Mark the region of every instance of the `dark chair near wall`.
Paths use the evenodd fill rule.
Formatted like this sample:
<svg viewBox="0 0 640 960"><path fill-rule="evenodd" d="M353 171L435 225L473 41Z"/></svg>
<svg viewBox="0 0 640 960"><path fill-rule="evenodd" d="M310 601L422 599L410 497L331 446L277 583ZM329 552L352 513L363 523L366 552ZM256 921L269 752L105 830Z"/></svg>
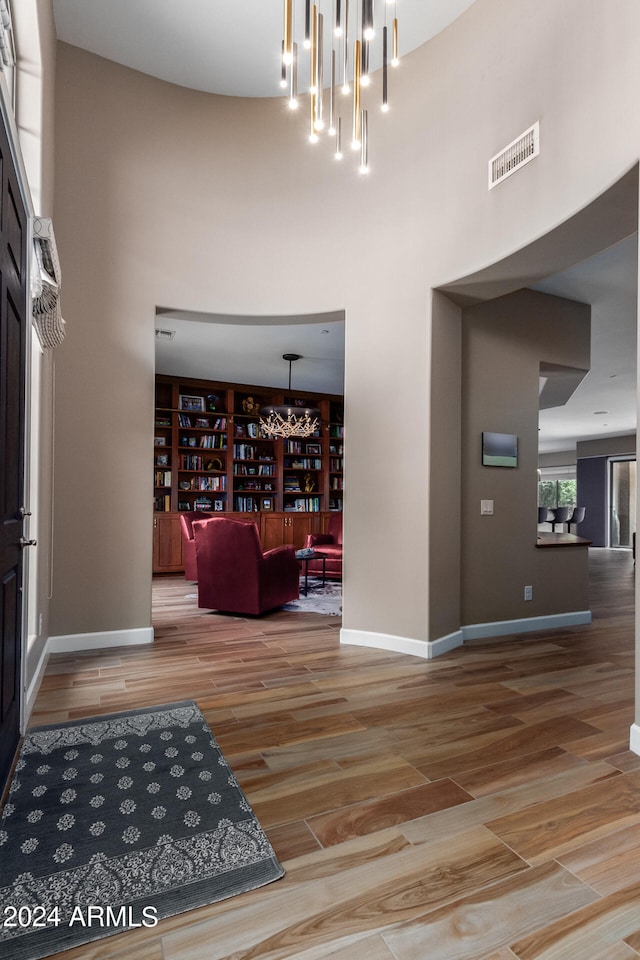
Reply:
<svg viewBox="0 0 640 960"><path fill-rule="evenodd" d="M560 525L561 529L564 524L569 522L569 519L572 514L572 508L568 507L557 507L552 511L553 515L553 519L551 520L553 532L556 532L556 525Z"/></svg>
<svg viewBox="0 0 640 960"><path fill-rule="evenodd" d="M193 522L197 520L203 520L212 517L213 514L202 511L186 511L180 514L180 525L182 537L183 553L183 557L185 569L185 580L197 581L197 570L194 535L193 530Z"/></svg>
<svg viewBox="0 0 640 960"><path fill-rule="evenodd" d="M549 508L545 507L538 507L538 524L549 523L553 521L553 512Z"/></svg>
<svg viewBox="0 0 640 960"><path fill-rule="evenodd" d="M199 607L243 615L258 615L299 598L299 566L293 545L285 545L263 552L256 523L220 518L194 521L193 526L196 554Z"/></svg>
<svg viewBox="0 0 640 960"><path fill-rule="evenodd" d="M571 532L571 527L573 524L575 528L574 533L577 533L577 525L581 523L585 519L586 507L575 507L571 516L568 521L568 531Z"/></svg>

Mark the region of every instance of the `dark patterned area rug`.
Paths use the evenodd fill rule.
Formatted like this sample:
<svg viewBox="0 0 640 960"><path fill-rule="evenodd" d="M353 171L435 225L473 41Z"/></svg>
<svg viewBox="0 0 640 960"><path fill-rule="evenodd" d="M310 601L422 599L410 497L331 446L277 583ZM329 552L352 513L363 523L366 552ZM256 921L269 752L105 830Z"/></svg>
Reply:
<svg viewBox="0 0 640 960"><path fill-rule="evenodd" d="M327 580L324 587L320 578L310 577L308 581L308 592L306 597L303 593L305 579L301 579L301 591L299 599L286 604L282 609L291 612L307 612L333 616L342 616L342 585L340 581L333 581Z"/></svg>
<svg viewBox="0 0 640 960"><path fill-rule="evenodd" d="M25 737L0 823L0 959L33 960L135 927L155 925L159 919L236 895L278 879L284 872L195 703L188 701L29 730Z"/></svg>

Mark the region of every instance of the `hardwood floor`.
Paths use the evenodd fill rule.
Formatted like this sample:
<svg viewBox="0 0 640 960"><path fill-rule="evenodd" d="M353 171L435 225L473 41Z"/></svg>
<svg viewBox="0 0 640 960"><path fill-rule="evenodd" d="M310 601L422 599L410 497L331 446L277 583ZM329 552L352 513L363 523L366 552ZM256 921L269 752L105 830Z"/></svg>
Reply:
<svg viewBox="0 0 640 960"><path fill-rule="evenodd" d="M592 625L474 642L433 661L340 644L338 618L277 612L255 621L199 612L182 578L167 578L154 585L154 647L51 657L31 723L45 723L186 698L197 700L285 868L285 878L260 890L61 954L67 960L275 960L279 958L357 960L630 960L640 955L640 758L627 749L634 705L634 567L627 552L591 550Z"/></svg>

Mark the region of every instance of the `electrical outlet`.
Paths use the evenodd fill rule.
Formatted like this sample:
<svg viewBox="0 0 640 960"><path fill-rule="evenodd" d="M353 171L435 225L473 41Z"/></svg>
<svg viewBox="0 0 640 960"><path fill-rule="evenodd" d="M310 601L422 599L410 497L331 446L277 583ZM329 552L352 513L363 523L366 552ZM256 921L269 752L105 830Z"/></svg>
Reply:
<svg viewBox="0 0 640 960"><path fill-rule="evenodd" d="M532 587L531 585L528 585L524 586L524 600L527 601L531 601L532 599Z"/></svg>
<svg viewBox="0 0 640 960"><path fill-rule="evenodd" d="M481 500L481 515L486 516L492 516L494 513L494 500Z"/></svg>

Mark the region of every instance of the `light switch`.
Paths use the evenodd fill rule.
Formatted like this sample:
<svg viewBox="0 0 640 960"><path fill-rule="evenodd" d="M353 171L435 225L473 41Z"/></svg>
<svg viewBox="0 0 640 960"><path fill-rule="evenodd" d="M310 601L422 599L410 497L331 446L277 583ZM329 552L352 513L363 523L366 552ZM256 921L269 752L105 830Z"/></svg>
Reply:
<svg viewBox="0 0 640 960"><path fill-rule="evenodd" d="M481 500L481 515L486 516L492 516L494 513L494 500Z"/></svg>

